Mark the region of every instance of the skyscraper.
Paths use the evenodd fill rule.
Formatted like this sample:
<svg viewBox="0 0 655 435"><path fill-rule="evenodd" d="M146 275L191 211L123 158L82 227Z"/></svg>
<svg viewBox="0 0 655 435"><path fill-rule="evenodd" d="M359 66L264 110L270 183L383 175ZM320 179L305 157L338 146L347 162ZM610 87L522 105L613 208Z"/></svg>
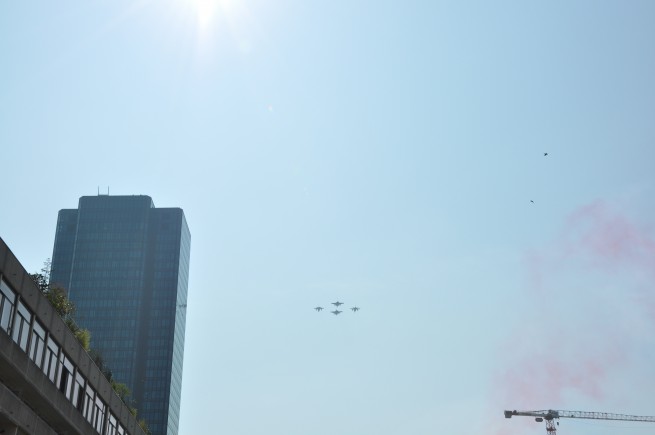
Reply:
<svg viewBox="0 0 655 435"><path fill-rule="evenodd" d="M92 332L91 347L100 353L116 381L124 383L131 389L140 418L144 418L154 435L178 435L190 246L190 235L183 211L178 208L156 208L150 196L119 196L99 195L80 197L78 209L65 209L59 211L51 270L51 283L65 288L76 307L75 317L78 324Z"/></svg>

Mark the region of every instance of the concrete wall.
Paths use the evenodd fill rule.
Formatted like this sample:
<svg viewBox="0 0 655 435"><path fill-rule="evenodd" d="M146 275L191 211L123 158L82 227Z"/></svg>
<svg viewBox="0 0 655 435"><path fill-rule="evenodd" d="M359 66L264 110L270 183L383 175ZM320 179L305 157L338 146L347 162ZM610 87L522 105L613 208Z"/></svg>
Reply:
<svg viewBox="0 0 655 435"><path fill-rule="evenodd" d="M86 421L81 413L50 380L17 344L4 331L0 329L0 424L4 419L14 423L27 433L42 434L97 434L94 428ZM133 435L143 435L144 433L127 407L112 389L111 385L54 309L1 238L0 241L0 275L19 296L22 301L38 319L92 387L126 430ZM31 425L41 425L36 429Z"/></svg>

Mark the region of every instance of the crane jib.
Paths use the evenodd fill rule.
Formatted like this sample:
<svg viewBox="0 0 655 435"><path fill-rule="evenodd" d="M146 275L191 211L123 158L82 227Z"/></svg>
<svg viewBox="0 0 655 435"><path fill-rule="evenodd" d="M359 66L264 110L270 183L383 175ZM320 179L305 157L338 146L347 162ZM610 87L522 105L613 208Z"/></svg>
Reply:
<svg viewBox="0 0 655 435"><path fill-rule="evenodd" d="M542 422L546 419L547 432L551 435L555 435L555 426L552 420L562 418L576 418L587 419L610 420L629 421L644 422L655 422L655 416L641 416L621 414L597 412L579 411L547 410L529 411L505 410L504 413L505 418L510 418L513 416L526 416L535 417L536 422Z"/></svg>

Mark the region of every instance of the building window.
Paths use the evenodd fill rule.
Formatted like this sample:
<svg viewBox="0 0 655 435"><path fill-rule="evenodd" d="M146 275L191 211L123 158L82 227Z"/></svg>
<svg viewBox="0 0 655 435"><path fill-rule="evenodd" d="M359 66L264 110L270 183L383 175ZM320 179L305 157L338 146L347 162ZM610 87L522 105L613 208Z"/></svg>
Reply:
<svg viewBox="0 0 655 435"><path fill-rule="evenodd" d="M4 280L0 280L0 327L8 333L9 333L9 328L11 324L11 320L13 309L15 303L16 297L15 293L11 290Z"/></svg>
<svg viewBox="0 0 655 435"><path fill-rule="evenodd" d="M59 364L59 378L58 387L62 393L64 393L67 399L71 401L73 389L73 377L74 367L70 360L66 357L63 351L60 355Z"/></svg>
<svg viewBox="0 0 655 435"><path fill-rule="evenodd" d="M63 350L17 295L9 286L5 280L0 278L0 327L11 337L36 365L79 411L82 415L93 427L98 434L107 435L129 435L116 416L110 412L109 406L103 402L101 398L82 375L78 373L74 363L64 354Z"/></svg>
<svg viewBox="0 0 655 435"><path fill-rule="evenodd" d="M59 347L54 340L50 337L48 337L47 342L45 359L44 361L43 372L48 376L50 380L54 383L56 382L57 362L57 358L59 353Z"/></svg>
<svg viewBox="0 0 655 435"><path fill-rule="evenodd" d="M105 411L105 405L99 397L96 397L95 401L94 418L93 425L98 433L103 433L102 431L104 423Z"/></svg>
<svg viewBox="0 0 655 435"><path fill-rule="evenodd" d="M23 303L19 301L14 321L13 332L13 339L20 347L23 351L27 352L30 325L32 316L31 312L25 307Z"/></svg>
<svg viewBox="0 0 655 435"><path fill-rule="evenodd" d="M83 407L83 415L88 422L92 424L93 410L93 404L95 392L90 385L87 385L85 392L84 402Z"/></svg>
<svg viewBox="0 0 655 435"><path fill-rule="evenodd" d="M32 331L32 337L30 347L30 357L35 363L39 368L42 368L43 362L43 357L45 345L46 334L44 329L38 321L34 321Z"/></svg>
<svg viewBox="0 0 655 435"><path fill-rule="evenodd" d="M109 413L108 417L108 421L107 430L105 435L117 435L117 420L115 416L113 414Z"/></svg>
<svg viewBox="0 0 655 435"><path fill-rule="evenodd" d="M84 377L80 373L76 373L75 380L75 384L72 401L73 405L79 410L83 412L84 398L85 384L86 382Z"/></svg>

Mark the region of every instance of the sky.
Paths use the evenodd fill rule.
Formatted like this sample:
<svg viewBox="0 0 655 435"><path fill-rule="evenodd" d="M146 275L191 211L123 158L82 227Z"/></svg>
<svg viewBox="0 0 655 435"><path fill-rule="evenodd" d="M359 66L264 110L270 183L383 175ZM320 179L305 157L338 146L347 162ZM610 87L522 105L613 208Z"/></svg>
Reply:
<svg viewBox="0 0 655 435"><path fill-rule="evenodd" d="M256 435L545 434L544 424L525 417L503 418L503 410L556 409L654 415L655 363L655 122L655 3L649 0L449 1L179 0L0 1L0 160L2 173L0 235L29 272L37 272L51 255L58 210L77 207L79 196L149 194L157 207L182 207L192 235L180 434ZM562 419L558 432L563 435L651 434L652 424ZM346 305L338 317L329 312L337 299Z"/></svg>

